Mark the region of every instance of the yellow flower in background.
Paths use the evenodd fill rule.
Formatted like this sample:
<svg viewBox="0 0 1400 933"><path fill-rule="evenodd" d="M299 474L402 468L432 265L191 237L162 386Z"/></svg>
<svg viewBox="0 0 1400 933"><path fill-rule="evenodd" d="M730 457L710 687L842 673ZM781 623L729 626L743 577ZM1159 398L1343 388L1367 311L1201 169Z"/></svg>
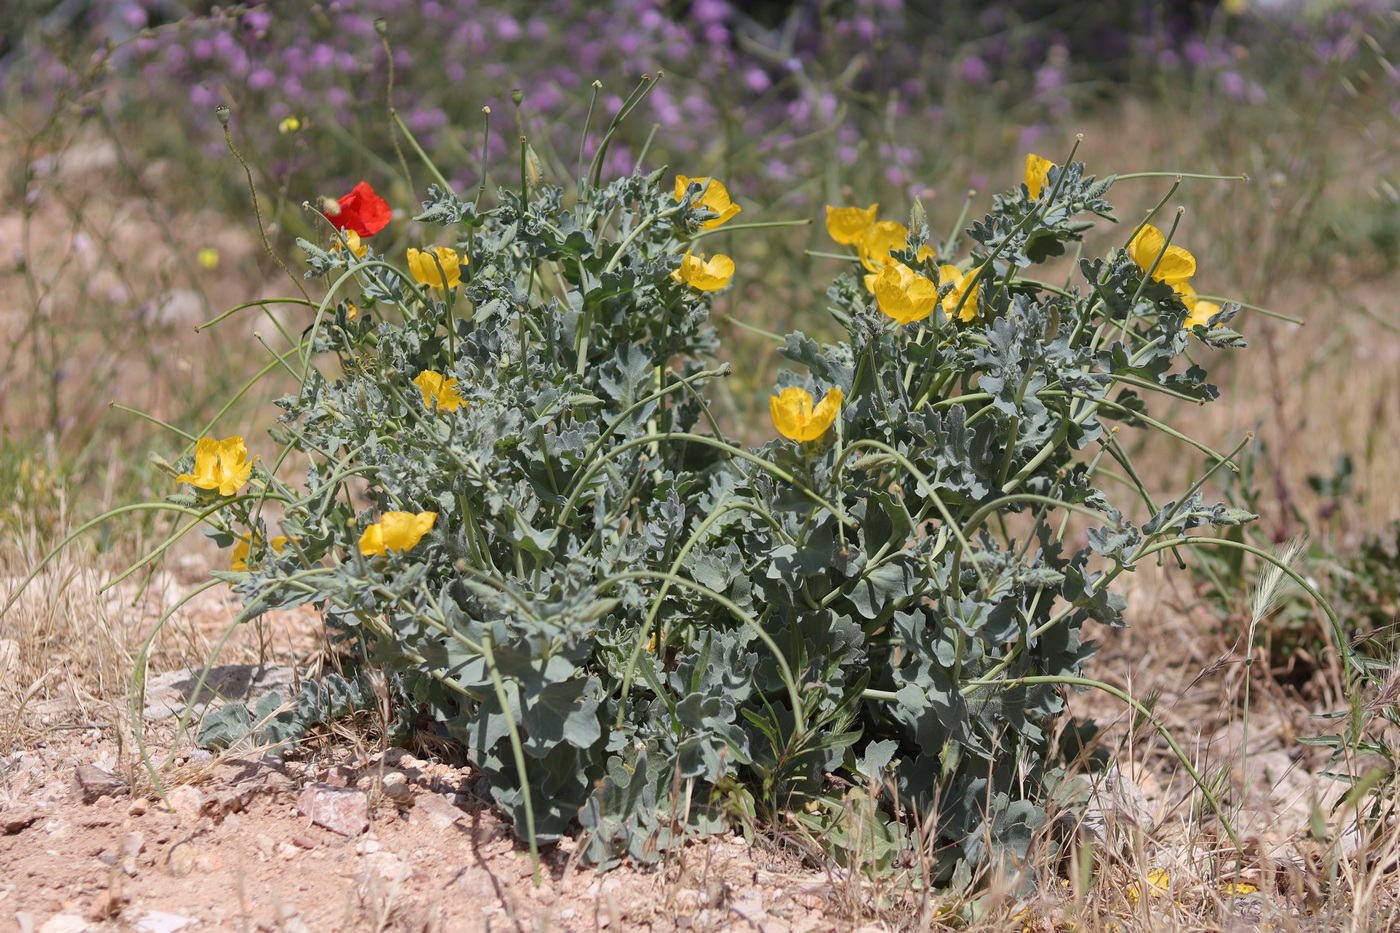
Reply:
<svg viewBox="0 0 1400 933"><path fill-rule="evenodd" d="M359 551L365 555L385 555L390 551L405 551L415 547L434 525L437 513L426 511L415 514L399 511L391 511L383 514L379 522L366 527L359 541Z"/></svg>
<svg viewBox="0 0 1400 933"><path fill-rule="evenodd" d="M302 126L300 119L294 115L285 118L279 123L278 128L280 133L284 135L295 132Z"/></svg>
<svg viewBox="0 0 1400 933"><path fill-rule="evenodd" d="M250 538L245 536L240 538L234 548L229 569L233 571L244 572L248 570L247 561L250 551ZM287 536L275 536L270 543L274 553L279 553L285 549L289 541Z"/></svg>
<svg viewBox="0 0 1400 933"><path fill-rule="evenodd" d="M199 439L196 446L193 474L182 474L176 478L178 482L187 482L204 489L217 489L222 496L232 496L250 479L253 462L248 458L244 438L239 435L220 440L207 437Z"/></svg>
<svg viewBox="0 0 1400 933"><path fill-rule="evenodd" d="M963 295L979 270L964 273L954 266L944 265L939 268L941 282L952 282L953 288L942 300L942 306L950 319L957 312L958 319L964 322L971 322L978 314L978 297L981 283L972 284L971 290L964 302ZM957 311L960 301L962 305L961 311Z"/></svg>
<svg viewBox="0 0 1400 933"><path fill-rule="evenodd" d="M1128 248L1129 255L1145 274L1157 262L1156 270L1151 274L1154 280L1175 286L1186 281L1196 273L1196 261L1194 256L1184 248L1167 244L1165 237L1159 229L1147 223L1130 242Z"/></svg>
<svg viewBox="0 0 1400 933"><path fill-rule="evenodd" d="M690 183L697 182L706 185L697 203L720 216L708 220L701 224L701 229L707 230L716 228L729 220L741 211L741 207L733 203L727 190L720 182L709 177L692 178L682 175L677 175L674 198L678 201L682 200Z"/></svg>
<svg viewBox="0 0 1400 933"><path fill-rule="evenodd" d="M1175 286L1176 291L1187 308L1191 312L1184 324L1184 328L1189 329L1199 324L1203 325L1209 323L1210 318L1221 310L1221 306L1214 302L1198 298L1195 290L1189 283L1183 282Z"/></svg>
<svg viewBox="0 0 1400 933"><path fill-rule="evenodd" d="M435 288L455 288L461 280L460 265L464 261L453 249L446 247L436 247L431 250L420 250L410 247L407 251L407 258L410 271L414 278L419 284Z"/></svg>
<svg viewBox="0 0 1400 933"><path fill-rule="evenodd" d="M1051 161L1032 153L1028 153L1026 157L1025 176L1025 183L1031 199L1038 199L1047 180L1049 170L1057 166Z"/></svg>
<svg viewBox="0 0 1400 933"><path fill-rule="evenodd" d="M938 286L927 278L916 273L903 263L890 262L874 278L872 290L879 308L883 313L900 324L907 324L927 318L938 305Z"/></svg>
<svg viewBox="0 0 1400 933"><path fill-rule="evenodd" d="M832 239L843 245L854 245L860 240L870 226L876 223L876 219L878 207L878 203L867 208L826 206L826 228Z"/></svg>
<svg viewBox="0 0 1400 933"><path fill-rule="evenodd" d="M420 389L425 407L449 411L454 411L466 403L457 390L458 380L454 378L449 378L437 371L424 370L412 382Z"/></svg>
<svg viewBox="0 0 1400 933"><path fill-rule="evenodd" d="M1170 874L1164 869L1152 869L1147 872L1145 879L1147 883L1147 892L1149 896L1154 898L1159 897L1167 891L1170 883ZM1129 884L1125 890L1129 902L1135 906L1140 899L1141 895L1137 884Z"/></svg>
<svg viewBox="0 0 1400 933"><path fill-rule="evenodd" d="M813 441L821 437L835 421L844 397L843 393L837 388L830 389L820 403L814 404L813 396L806 390L799 387L783 389L779 396L770 396L770 414L779 433L790 439L801 442Z"/></svg>
<svg viewBox="0 0 1400 933"><path fill-rule="evenodd" d="M198 265L207 270L213 270L219 265L220 259L220 255L218 250L212 247L208 247L199 250L196 257Z"/></svg>
<svg viewBox="0 0 1400 933"><path fill-rule="evenodd" d="M676 282L690 285L695 288L706 291L714 291L727 287L735 270L735 264L731 258L722 254L717 254L707 261L702 256L695 256L688 249L682 259L680 267L671 273L671 278Z"/></svg>
<svg viewBox="0 0 1400 933"><path fill-rule="evenodd" d="M367 253L368 245L361 242L360 234L353 230L346 229L339 233L344 237L344 244L355 256L363 258ZM339 237L334 237L330 252L337 252L343 247Z"/></svg>

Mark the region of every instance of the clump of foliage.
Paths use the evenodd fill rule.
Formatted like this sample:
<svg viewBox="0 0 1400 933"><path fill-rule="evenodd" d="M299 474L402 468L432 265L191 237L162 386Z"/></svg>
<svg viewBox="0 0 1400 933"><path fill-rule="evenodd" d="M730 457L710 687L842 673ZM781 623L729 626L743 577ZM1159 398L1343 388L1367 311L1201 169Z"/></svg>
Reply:
<svg viewBox="0 0 1400 933"><path fill-rule="evenodd" d="M1198 299L1188 284L1196 259L1145 221L1099 259L1080 258L1063 287L1034 279L1034 269L1082 247L1097 218L1112 219L1106 180L1032 156L1025 179L961 236L933 244L917 203L908 226L877 218L877 208L829 208L827 230L855 254L826 294L846 337L833 345L790 333L771 409L778 437L756 451L735 442L712 411L707 393L729 370L707 316L711 293L726 285L734 263L702 248L741 209L718 180L638 173L602 184L599 157L570 194L522 170L521 188L466 201L439 174L416 220L443 229L442 239L395 262L369 245L391 214L367 184L321 208L334 231L328 246L301 242L325 296L285 367L296 370L301 390L281 400L280 454L255 463L240 438L205 439L171 471L193 488L173 499L239 548L227 579L250 620L273 608L313 603L345 649L390 674L407 719L440 724L490 779L493 797L534 845L582 826L591 859L652 858L679 839L738 818L798 818L830 829L842 819L838 776L893 780L903 805L934 814L940 873L1024 853L1063 774L1056 741L1067 689L1092 651L1087 624L1122 625L1123 602L1111 584L1143 558L1194 540L1191 529L1240 523L1250 513L1204 502L1194 486L1164 505L1130 481L1128 502L1109 499L1104 458L1136 475L1114 436L1120 426L1171 431L1147 413L1148 392L1205 402L1217 396L1187 348L1241 346L1229 323L1238 309ZM297 483L277 468L292 453L308 464ZM889 840L902 832L886 813L877 818Z"/></svg>

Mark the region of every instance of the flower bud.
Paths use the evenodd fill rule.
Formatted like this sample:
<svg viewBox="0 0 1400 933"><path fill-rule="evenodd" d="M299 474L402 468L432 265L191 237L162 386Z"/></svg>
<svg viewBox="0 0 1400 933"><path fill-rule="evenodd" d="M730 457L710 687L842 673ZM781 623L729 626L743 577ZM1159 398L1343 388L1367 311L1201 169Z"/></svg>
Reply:
<svg viewBox="0 0 1400 933"><path fill-rule="evenodd" d="M220 105L215 110L215 114L221 125L225 127L229 126L230 114L230 108L226 105Z"/></svg>

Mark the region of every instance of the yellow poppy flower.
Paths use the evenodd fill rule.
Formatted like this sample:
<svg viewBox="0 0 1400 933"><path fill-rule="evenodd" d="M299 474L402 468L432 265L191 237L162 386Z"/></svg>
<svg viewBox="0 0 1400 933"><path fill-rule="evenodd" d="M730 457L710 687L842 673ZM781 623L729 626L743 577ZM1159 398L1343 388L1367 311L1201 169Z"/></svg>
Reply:
<svg viewBox="0 0 1400 933"><path fill-rule="evenodd" d="M878 207L878 203L867 208L826 206L826 228L832 239L841 244L854 245L860 240L870 226L875 224Z"/></svg>
<svg viewBox="0 0 1400 933"><path fill-rule="evenodd" d="M953 288L942 300L942 305L946 314L951 318L956 311L959 321L971 322L978 314L978 297L981 283L973 284L965 302L962 297L978 270L975 269L967 273L962 272L954 266L944 265L939 268L941 282L952 282ZM963 307L958 312L958 306L961 301Z"/></svg>
<svg viewBox="0 0 1400 933"><path fill-rule="evenodd" d="M406 551L417 545L434 524L437 513L428 511L415 514L399 511L390 511L383 514L379 522L366 527L359 541L359 551L365 555L385 555L390 551Z"/></svg>
<svg viewBox="0 0 1400 933"><path fill-rule="evenodd" d="M301 122L299 118L294 115L284 118L278 125L279 132L284 135L295 132L301 127Z"/></svg>
<svg viewBox="0 0 1400 933"><path fill-rule="evenodd" d="M1175 286L1186 281L1196 273L1196 258L1185 249L1174 245L1168 245L1162 231L1147 223L1129 243L1128 250L1133 261L1146 273L1157 262L1156 270L1151 274L1154 280Z"/></svg>
<svg viewBox="0 0 1400 933"><path fill-rule="evenodd" d="M770 396L770 413L776 427L780 434L790 439L801 442L817 440L828 430L837 417L844 396L840 389L832 388L815 408L813 396L806 390L799 387L783 389L779 396Z"/></svg>
<svg viewBox="0 0 1400 933"><path fill-rule="evenodd" d="M870 273L879 273L886 263L892 250L908 248L909 229L902 224L892 221L879 221L868 226L855 245L861 262Z"/></svg>
<svg viewBox="0 0 1400 933"><path fill-rule="evenodd" d="M220 260L220 253L216 248L206 247L198 251L196 258L198 264L203 268L207 270L212 270L218 267Z"/></svg>
<svg viewBox="0 0 1400 933"><path fill-rule="evenodd" d="M250 551L250 538L245 536L240 538L234 548L231 559L230 570L241 572L248 570L247 561ZM284 550L290 539L285 536L275 536L270 543L274 553L279 553Z"/></svg>
<svg viewBox="0 0 1400 933"><path fill-rule="evenodd" d="M678 201L682 200L691 181L706 185L697 203L720 216L708 220L701 224L701 229L707 230L717 228L741 211L741 207L733 203L727 190L720 182L709 177L692 178L682 175L677 175L674 198Z"/></svg>
<svg viewBox="0 0 1400 933"><path fill-rule="evenodd" d="M421 251L411 247L407 251L407 258L410 271L414 278L419 284L435 288L452 288L461 283L460 264L466 260L458 255L455 250L447 247L435 247L431 252L427 250ZM444 286L444 275L447 281Z"/></svg>
<svg viewBox="0 0 1400 933"><path fill-rule="evenodd" d="M1189 329L1199 324L1207 324L1210 318L1221 310L1220 305L1214 302L1198 298L1195 290L1189 283L1183 282L1176 285L1175 289L1182 301L1191 313L1184 323L1183 328Z"/></svg>
<svg viewBox="0 0 1400 933"><path fill-rule="evenodd" d="M444 374L430 370L424 370L413 381L422 394L424 404L427 408L448 411L454 411L466 403L457 390L458 380L454 378L447 378Z"/></svg>
<svg viewBox="0 0 1400 933"><path fill-rule="evenodd" d="M682 259L680 267L671 273L671 278L678 283L688 284L700 290L713 291L727 287L735 270L735 264L731 258L722 254L717 254L706 262L702 256L695 256L688 249Z"/></svg>
<svg viewBox="0 0 1400 933"><path fill-rule="evenodd" d="M368 244L362 244L360 236L356 231L347 229L340 232L348 248L355 256L363 258L367 254ZM338 252L342 247L339 236L333 239L331 250L332 253Z"/></svg>
<svg viewBox="0 0 1400 933"><path fill-rule="evenodd" d="M1031 199L1038 199L1047 180L1049 170L1056 165L1051 161L1032 153L1028 153L1026 157L1025 174L1025 183Z"/></svg>
<svg viewBox="0 0 1400 933"><path fill-rule="evenodd" d="M938 286L927 278L916 273L903 263L890 262L875 276L872 288L879 310L900 324L906 324L927 318L938 305Z"/></svg>
<svg viewBox="0 0 1400 933"><path fill-rule="evenodd" d="M220 441L208 437L199 439L196 446L193 474L182 474L176 478L178 482L187 482L204 489L217 489L222 496L232 496L249 480L252 468L243 437L235 436Z"/></svg>

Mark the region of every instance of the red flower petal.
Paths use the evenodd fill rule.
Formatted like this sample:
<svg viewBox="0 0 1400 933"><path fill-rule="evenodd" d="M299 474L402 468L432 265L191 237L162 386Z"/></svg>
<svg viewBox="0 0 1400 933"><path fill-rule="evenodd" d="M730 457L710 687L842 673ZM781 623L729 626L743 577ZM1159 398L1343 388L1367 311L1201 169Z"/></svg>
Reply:
<svg viewBox="0 0 1400 933"><path fill-rule="evenodd" d="M390 221L392 212L389 205L367 182L361 181L345 196L338 200L339 210L334 216L327 215L327 219L339 229L353 231L362 237L371 236L383 229Z"/></svg>

